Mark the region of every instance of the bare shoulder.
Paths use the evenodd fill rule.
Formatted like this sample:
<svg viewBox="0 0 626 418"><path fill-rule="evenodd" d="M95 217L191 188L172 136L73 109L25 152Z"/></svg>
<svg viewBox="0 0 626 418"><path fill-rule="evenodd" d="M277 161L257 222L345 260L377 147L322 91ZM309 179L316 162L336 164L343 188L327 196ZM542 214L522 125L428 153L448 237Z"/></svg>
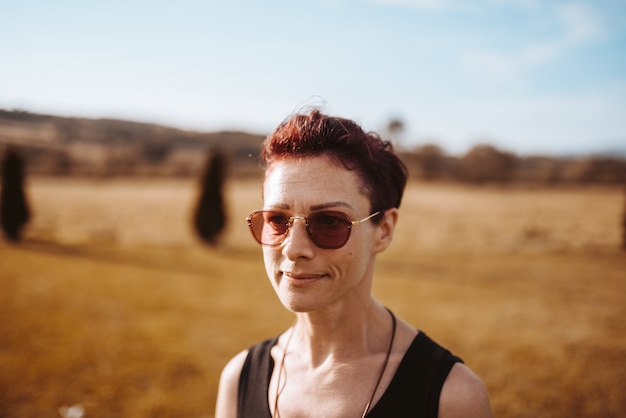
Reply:
<svg viewBox="0 0 626 418"><path fill-rule="evenodd" d="M487 390L481 379L466 366L461 363L456 363L451 370L443 386L440 397L439 406L439 418L492 418L493 416Z"/></svg>
<svg viewBox="0 0 626 418"><path fill-rule="evenodd" d="M237 402L239 379L248 351L245 350L233 357L226 365L222 371L220 379L216 403L216 409L215 418L236 418L237 414Z"/></svg>

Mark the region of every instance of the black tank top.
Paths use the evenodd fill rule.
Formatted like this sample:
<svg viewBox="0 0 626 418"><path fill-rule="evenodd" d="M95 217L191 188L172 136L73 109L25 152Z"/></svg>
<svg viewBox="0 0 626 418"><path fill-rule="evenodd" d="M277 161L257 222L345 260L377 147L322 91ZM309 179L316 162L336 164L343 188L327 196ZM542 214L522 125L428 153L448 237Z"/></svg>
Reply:
<svg viewBox="0 0 626 418"><path fill-rule="evenodd" d="M440 393L444 382L454 364L462 361L421 332L415 338L403 358L392 380L382 397L366 415L370 418L437 418ZM274 366L270 351L277 341L277 337L257 344L250 348L240 376L238 398L238 418L271 418L268 400L268 388Z"/></svg>

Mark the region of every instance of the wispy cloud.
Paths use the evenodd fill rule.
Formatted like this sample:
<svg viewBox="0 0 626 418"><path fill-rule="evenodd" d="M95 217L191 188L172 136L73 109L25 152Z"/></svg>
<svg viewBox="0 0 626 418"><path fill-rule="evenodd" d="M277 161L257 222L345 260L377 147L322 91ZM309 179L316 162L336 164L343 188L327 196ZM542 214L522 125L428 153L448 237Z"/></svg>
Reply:
<svg viewBox="0 0 626 418"><path fill-rule="evenodd" d="M563 42L569 45L594 41L602 38L606 35L600 18L595 10L589 6L581 3L576 4L563 4L555 6L555 12L562 23L564 27L564 37Z"/></svg>
<svg viewBox="0 0 626 418"><path fill-rule="evenodd" d="M535 7L539 4L539 0L368 0L372 3L386 4L387 5L408 7L426 11L457 12L477 12L493 6L513 7L522 8L531 8Z"/></svg>
<svg viewBox="0 0 626 418"><path fill-rule="evenodd" d="M476 2L468 0L469 1L457 0L370 0L371 3L376 3L394 6L398 6L414 8L419 10L434 11L460 11L465 12L475 10Z"/></svg>
<svg viewBox="0 0 626 418"><path fill-rule="evenodd" d="M600 16L594 7L594 3L574 2L551 4L537 0L368 0L373 3L381 4L391 7L403 7L412 8L420 11L437 13L496 14L500 11L525 13L527 18L553 22L557 33L550 38L521 45L515 49L499 50L486 45L465 51L461 56L461 60L467 70L475 76L483 77L487 80L499 82L509 82L514 81L527 71L533 70L560 58L577 47L603 39L607 35Z"/></svg>
<svg viewBox="0 0 626 418"><path fill-rule="evenodd" d="M476 74L495 81L514 81L526 71L533 70L560 58L572 50L583 45L600 40L606 36L600 17L591 6L580 3L575 4L561 4L542 10L546 13L550 13L559 26L558 34L554 37L537 42L530 43L522 46L516 50L505 52L487 49L477 49L467 52L463 58L466 69Z"/></svg>

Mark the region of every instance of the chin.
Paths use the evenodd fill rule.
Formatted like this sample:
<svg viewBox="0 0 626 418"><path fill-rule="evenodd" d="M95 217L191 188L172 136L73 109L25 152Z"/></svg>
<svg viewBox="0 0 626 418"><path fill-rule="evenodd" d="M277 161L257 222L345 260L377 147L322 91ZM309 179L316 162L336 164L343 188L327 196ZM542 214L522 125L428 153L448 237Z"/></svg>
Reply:
<svg viewBox="0 0 626 418"><path fill-rule="evenodd" d="M284 297L279 297L284 307L291 312L296 313L308 313L316 311L322 308L324 304L320 303L319 298L309 297L311 296L305 297L291 295Z"/></svg>

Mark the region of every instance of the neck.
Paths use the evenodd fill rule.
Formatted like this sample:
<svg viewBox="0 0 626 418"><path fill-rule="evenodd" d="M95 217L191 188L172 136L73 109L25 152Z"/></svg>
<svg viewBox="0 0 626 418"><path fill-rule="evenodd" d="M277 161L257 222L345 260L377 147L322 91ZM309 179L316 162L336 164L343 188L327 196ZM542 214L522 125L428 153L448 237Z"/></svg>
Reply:
<svg viewBox="0 0 626 418"><path fill-rule="evenodd" d="M372 298L368 304L361 304L364 308L357 310L338 309L334 311L307 313L298 313L294 329L294 333L291 345L306 359L310 362L310 367L315 368L325 364L344 363L358 358L387 350L392 321L389 312Z"/></svg>

